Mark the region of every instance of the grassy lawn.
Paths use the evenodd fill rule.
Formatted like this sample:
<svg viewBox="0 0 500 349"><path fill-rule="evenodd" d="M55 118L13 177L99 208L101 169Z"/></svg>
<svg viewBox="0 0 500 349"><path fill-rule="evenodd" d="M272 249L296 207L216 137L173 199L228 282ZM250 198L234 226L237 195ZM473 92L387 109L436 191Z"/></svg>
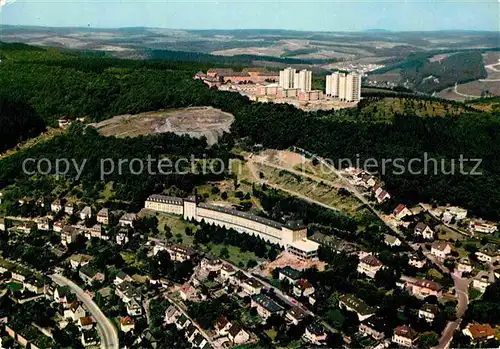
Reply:
<svg viewBox="0 0 500 349"><path fill-rule="evenodd" d="M439 239L442 240L448 240L446 241L455 240L461 240L459 241L466 239L466 236L456 232L453 230L443 225L438 225L435 230L439 232Z"/></svg>
<svg viewBox="0 0 500 349"><path fill-rule="evenodd" d="M143 262L141 262L137 261L136 256L137 255L133 252L127 251L121 251L120 254L124 260L127 265L139 267L143 266Z"/></svg>
<svg viewBox="0 0 500 349"><path fill-rule="evenodd" d="M9 282L8 284L7 282L7 287L12 291L17 291L22 289L23 287L24 286L20 284L15 282Z"/></svg>
<svg viewBox="0 0 500 349"><path fill-rule="evenodd" d="M277 335L277 331L273 328L270 329L265 331L266 335L274 341L274 339L275 339Z"/></svg>
<svg viewBox="0 0 500 349"><path fill-rule="evenodd" d="M443 276L438 270L433 268L428 271L428 275L433 278L440 279L444 278L443 277Z"/></svg>
<svg viewBox="0 0 500 349"><path fill-rule="evenodd" d="M480 297L481 297L482 293L478 290L470 286L468 292L470 301L477 299Z"/></svg>
<svg viewBox="0 0 500 349"><path fill-rule="evenodd" d="M258 262L263 260L257 257L253 252L245 251L247 252L242 252L239 247L228 245L214 244L210 243L208 247L210 248L211 253L215 255L215 256L219 256L221 251L224 247L228 250L229 254L229 258L226 258L236 265L241 265L240 262L246 267L248 260L253 259Z"/></svg>

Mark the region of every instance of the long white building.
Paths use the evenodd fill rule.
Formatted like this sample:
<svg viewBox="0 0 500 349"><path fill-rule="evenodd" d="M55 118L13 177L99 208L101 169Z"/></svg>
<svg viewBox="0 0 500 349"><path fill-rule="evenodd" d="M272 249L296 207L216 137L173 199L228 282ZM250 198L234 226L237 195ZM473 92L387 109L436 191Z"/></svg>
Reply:
<svg viewBox="0 0 500 349"><path fill-rule="evenodd" d="M312 72L305 69L297 72L296 69L290 67L280 71L279 86L284 89L297 89L303 92L310 92L312 89Z"/></svg>
<svg viewBox="0 0 500 349"><path fill-rule="evenodd" d="M339 100L349 102L358 102L361 98L361 76L355 73L347 73L335 72L330 75L326 75L326 95L332 97L337 97Z"/></svg>
<svg viewBox="0 0 500 349"><path fill-rule="evenodd" d="M185 220L204 221L207 223L234 230L243 233L258 236L264 240L282 247L301 258L308 259L316 257L319 244L307 239L307 229L304 225L295 223L284 224L245 212L239 211L225 207L204 203L198 203L194 197L190 197L185 199L160 195L152 195L145 201L145 208L161 212L182 215Z"/></svg>

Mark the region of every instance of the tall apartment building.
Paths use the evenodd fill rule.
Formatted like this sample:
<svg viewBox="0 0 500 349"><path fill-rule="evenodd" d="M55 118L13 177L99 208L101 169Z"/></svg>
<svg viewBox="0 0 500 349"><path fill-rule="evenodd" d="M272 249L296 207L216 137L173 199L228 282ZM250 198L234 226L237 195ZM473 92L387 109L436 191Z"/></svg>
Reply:
<svg viewBox="0 0 500 349"><path fill-rule="evenodd" d="M336 97L343 101L350 102L356 102L360 100L361 96L361 76L355 73L347 73L335 72L326 77L326 92L327 96Z"/></svg>
<svg viewBox="0 0 500 349"><path fill-rule="evenodd" d="M284 89L289 89L294 88L295 85L296 69L289 67L279 72L279 86L283 88Z"/></svg>
<svg viewBox="0 0 500 349"><path fill-rule="evenodd" d="M304 69L298 72L293 68L290 67L280 71L279 86L284 89L297 89L303 92L310 92L312 87L312 72Z"/></svg>
<svg viewBox="0 0 500 349"><path fill-rule="evenodd" d="M294 87L298 89L302 92L309 92L311 91L312 83L312 72L304 69L295 74Z"/></svg>

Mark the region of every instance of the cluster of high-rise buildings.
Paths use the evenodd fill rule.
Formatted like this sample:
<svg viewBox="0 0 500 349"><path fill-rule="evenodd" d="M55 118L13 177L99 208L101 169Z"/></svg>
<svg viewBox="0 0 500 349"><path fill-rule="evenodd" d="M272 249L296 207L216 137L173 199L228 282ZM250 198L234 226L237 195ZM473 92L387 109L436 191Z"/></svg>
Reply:
<svg viewBox="0 0 500 349"><path fill-rule="evenodd" d="M326 75L326 97L335 97L342 101L351 102L355 102L360 100L361 96L361 76L355 73L334 72L330 75Z"/></svg>
<svg viewBox="0 0 500 349"><path fill-rule="evenodd" d="M349 102L356 102L360 100L361 96L361 76L356 73L336 72L326 76L326 96L337 98L342 101ZM297 72L295 68L287 68L279 72L279 87L286 89L296 89L300 93L307 93L312 92L312 72L304 69Z"/></svg>
<svg viewBox="0 0 500 349"><path fill-rule="evenodd" d="M312 72L304 69L297 72L296 69L289 67L279 72L279 86L285 89L297 89L301 92L310 92L312 89Z"/></svg>
<svg viewBox="0 0 500 349"><path fill-rule="evenodd" d="M235 72L231 69L221 68L213 68L208 70L206 74L200 72L195 75L195 78L203 80L209 86L215 86L222 90L237 91L245 95L253 97L257 101L260 97L269 98L273 101L278 101L289 103L299 102L337 100L348 103L357 102L361 99L361 75L353 72L335 72L326 76L326 94L321 90L312 90L312 71L306 69L300 70L290 67L277 72L271 72L261 68L250 68L246 69L241 72Z"/></svg>

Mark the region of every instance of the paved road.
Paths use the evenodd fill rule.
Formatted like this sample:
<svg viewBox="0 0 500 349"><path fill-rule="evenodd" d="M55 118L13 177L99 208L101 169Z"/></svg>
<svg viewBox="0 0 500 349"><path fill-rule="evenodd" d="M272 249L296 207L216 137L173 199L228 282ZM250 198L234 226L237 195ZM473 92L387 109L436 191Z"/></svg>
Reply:
<svg viewBox="0 0 500 349"><path fill-rule="evenodd" d="M50 276L54 282L62 286L67 286L75 293L77 297L86 307L93 317L97 322L98 328L101 338L101 348L106 349L119 349L119 342L117 330L115 328L109 320L91 298L80 287L70 280L59 274L54 274Z"/></svg>
<svg viewBox="0 0 500 349"><path fill-rule="evenodd" d="M457 296L458 302L456 312L457 320L448 323L446 327L443 331L439 340L439 344L434 349L448 349L451 342L455 331L459 326L461 322L462 318L466 311L468 306L469 301L468 294L469 279L463 279L452 274L453 279L455 284L455 289Z"/></svg>

